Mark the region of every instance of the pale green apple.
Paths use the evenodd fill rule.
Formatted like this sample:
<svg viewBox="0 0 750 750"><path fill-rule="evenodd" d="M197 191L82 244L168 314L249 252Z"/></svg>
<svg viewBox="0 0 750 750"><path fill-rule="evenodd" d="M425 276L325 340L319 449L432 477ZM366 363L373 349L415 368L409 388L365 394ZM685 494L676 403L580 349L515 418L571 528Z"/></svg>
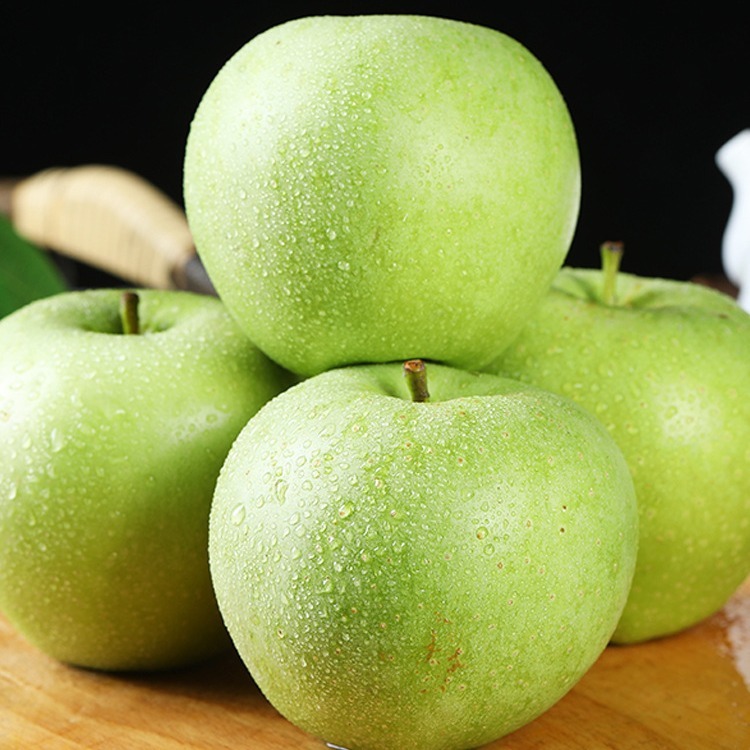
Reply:
<svg viewBox="0 0 750 750"><path fill-rule="evenodd" d="M626 599L636 558L637 510L631 479L621 452L597 420L570 400L511 381L429 364L429 399L411 398L399 365L382 364L335 369L301 382L262 408L239 435L220 474L210 516L209 559L219 606L238 651L269 701L289 720L332 745L357 750L455 750L478 747L525 724L551 706L577 682L607 645Z"/></svg>
<svg viewBox="0 0 750 750"><path fill-rule="evenodd" d="M541 63L521 44L496 30L448 19L405 15L305 17L284 23L255 36L223 65L203 96L190 127L184 162L184 197L189 224L208 273L230 312L264 352L289 369L306 376L342 364L425 358L471 368L487 363L506 345L544 293L565 259L577 220L580 194L580 166L573 123L560 91ZM404 304L413 299L421 300L404 316Z"/></svg>
<svg viewBox="0 0 750 750"><path fill-rule="evenodd" d="M632 472L640 509L640 551L631 594L614 638L618 642L642 641L683 630L719 609L750 571L750 317L728 296L690 282L639 277L618 272L618 248L603 248L607 269L563 269L545 300L514 343L490 369L569 396L597 415L622 449Z"/></svg>
<svg viewBox="0 0 750 750"><path fill-rule="evenodd" d="M207 559L208 512L216 477L232 442L251 414L288 384L288 376L252 345L215 298L187 293L145 290L130 296L129 315L120 315L121 290L66 292L28 305L0 320L0 610L21 634L41 650L62 661L88 667L113 670L170 668L206 658L230 644L212 592Z"/></svg>

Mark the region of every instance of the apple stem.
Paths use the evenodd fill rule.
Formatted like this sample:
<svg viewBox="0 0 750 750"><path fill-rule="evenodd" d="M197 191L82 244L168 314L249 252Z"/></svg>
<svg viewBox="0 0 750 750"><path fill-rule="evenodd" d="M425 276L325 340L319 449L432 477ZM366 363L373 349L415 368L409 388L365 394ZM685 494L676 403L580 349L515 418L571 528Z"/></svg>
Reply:
<svg viewBox="0 0 750 750"><path fill-rule="evenodd" d="M139 298L136 292L132 291L126 291L121 295L120 304L120 315L122 323L123 333L128 335L140 333L138 310Z"/></svg>
<svg viewBox="0 0 750 750"><path fill-rule="evenodd" d="M411 395L412 401L420 403L428 402L430 396L427 385L426 368L424 362L418 358L404 362L403 369Z"/></svg>
<svg viewBox="0 0 750 750"><path fill-rule="evenodd" d="M601 245L600 249L603 275L603 282L602 299L605 304L610 305L616 304L616 294L617 276L620 266L623 253L623 242L606 242Z"/></svg>

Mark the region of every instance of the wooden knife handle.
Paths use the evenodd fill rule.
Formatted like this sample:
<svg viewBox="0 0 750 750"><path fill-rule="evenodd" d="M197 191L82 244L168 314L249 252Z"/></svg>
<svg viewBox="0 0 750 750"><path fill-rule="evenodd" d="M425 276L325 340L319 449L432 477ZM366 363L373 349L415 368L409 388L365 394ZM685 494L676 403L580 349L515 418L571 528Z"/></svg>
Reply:
<svg viewBox="0 0 750 750"><path fill-rule="evenodd" d="M52 168L20 180L14 186L11 194L10 215L16 231L29 240L139 285L157 288L174 288L176 279L195 255L194 245L183 210L153 185L128 170L108 165L85 165L69 168Z"/></svg>

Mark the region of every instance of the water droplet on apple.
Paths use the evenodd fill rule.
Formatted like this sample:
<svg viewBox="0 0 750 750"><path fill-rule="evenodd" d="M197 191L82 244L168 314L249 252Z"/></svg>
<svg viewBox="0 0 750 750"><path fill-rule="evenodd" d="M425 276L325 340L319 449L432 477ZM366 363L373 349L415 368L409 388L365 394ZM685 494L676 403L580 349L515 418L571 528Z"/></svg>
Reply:
<svg viewBox="0 0 750 750"><path fill-rule="evenodd" d="M60 451L64 446L65 442L65 438L58 428L53 428L50 434L50 440L51 450L56 453Z"/></svg>
<svg viewBox="0 0 750 750"><path fill-rule="evenodd" d="M279 504L283 505L286 499L286 495L288 487L287 483L280 479L275 482L274 488L274 494Z"/></svg>
<svg viewBox="0 0 750 750"><path fill-rule="evenodd" d="M246 510L244 504L238 504L234 509L231 514L230 518L232 523L236 526L240 526L244 522L246 515Z"/></svg>
<svg viewBox="0 0 750 750"><path fill-rule="evenodd" d="M476 534L477 539L481 540L485 538L486 537L488 533L488 529L485 527L481 527L477 529Z"/></svg>

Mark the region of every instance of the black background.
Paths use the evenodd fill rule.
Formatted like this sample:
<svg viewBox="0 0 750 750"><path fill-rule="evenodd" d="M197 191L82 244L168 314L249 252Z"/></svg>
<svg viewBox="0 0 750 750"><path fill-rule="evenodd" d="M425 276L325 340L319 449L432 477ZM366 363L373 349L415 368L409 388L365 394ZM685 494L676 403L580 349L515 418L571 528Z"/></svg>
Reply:
<svg viewBox="0 0 750 750"><path fill-rule="evenodd" d="M132 4L90 6L101 10L76 13L64 4L41 10L34 3L3 10L0 58L3 73L3 104L0 113L0 176L19 176L52 166L105 163L126 167L148 179L181 204L182 157L190 121L203 92L226 59L253 36L271 26L299 16L332 13L411 12L445 16L486 25L509 34L529 48L549 70L566 99L576 127L582 160L583 192L579 223L567 261L569 265L597 266L599 244L607 239L625 242L625 271L683 279L721 270L721 238L732 200L731 188L713 161L718 148L750 123L750 49L747 24L739 2L735 13L702 3L693 13L679 3L669 10L597 3L584 8L558 3L556 8L536 3L483 3L481 12L468 3L445 6L434 3L389 4L385 3L225 4L213 2L143 10Z"/></svg>

